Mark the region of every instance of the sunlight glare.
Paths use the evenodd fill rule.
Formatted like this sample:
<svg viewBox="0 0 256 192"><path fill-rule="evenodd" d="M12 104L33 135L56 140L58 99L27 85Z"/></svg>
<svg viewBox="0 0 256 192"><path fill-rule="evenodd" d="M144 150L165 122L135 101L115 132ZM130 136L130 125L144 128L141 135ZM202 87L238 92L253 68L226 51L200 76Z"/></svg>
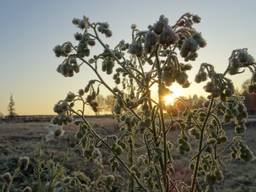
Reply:
<svg viewBox="0 0 256 192"><path fill-rule="evenodd" d="M175 103L175 99L180 96L182 95L182 90L178 85L174 85L170 87L171 92L172 92L171 94L164 97L165 103L167 105L173 105Z"/></svg>

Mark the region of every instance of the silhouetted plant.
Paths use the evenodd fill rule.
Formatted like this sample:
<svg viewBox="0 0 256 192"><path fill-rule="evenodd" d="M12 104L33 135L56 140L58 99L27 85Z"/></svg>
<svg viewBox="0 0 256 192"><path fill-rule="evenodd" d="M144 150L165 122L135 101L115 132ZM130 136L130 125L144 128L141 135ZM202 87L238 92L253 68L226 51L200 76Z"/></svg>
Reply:
<svg viewBox="0 0 256 192"><path fill-rule="evenodd" d="M168 111L163 99L171 93L168 87L175 82L186 88L190 85L187 72L193 67L187 62L196 60L199 49L206 47L206 42L201 33L194 28L194 24L200 23L201 17L187 13L179 18L177 22L171 25L166 17L161 15L158 21L145 30L141 30L135 25L131 25L131 42L120 41L113 48L103 40L112 36L109 24L105 22L92 22L86 17L73 19L73 24L79 28L79 32L75 33L76 45L68 41L55 47L54 51L57 57L64 57L63 62L58 66L57 71L66 77L70 77L79 72L83 64L96 75L97 79L91 79L76 93L69 92L66 97L54 106L54 110L58 115L51 121L55 124L61 125L71 123L75 124L80 128L76 135L87 159L96 162L94 181L87 178L83 188L93 191L120 191L125 189L114 189L112 183L117 177L114 171L118 168L125 170L129 177L127 184L127 191L172 191L189 192L204 191L210 192L214 190L214 184L221 181L223 177L221 162L224 152L231 152L232 158L247 161L252 159L253 155L246 144L244 139L246 128L245 123L247 113L241 97L233 95L235 89L232 82L226 74L235 75L241 73L248 67L253 75L249 91L255 91L256 82L255 63L253 57L244 49L237 49L232 52L226 70L222 73L216 72L212 64L202 63L195 79L196 83L206 82L204 89L210 95L202 108L192 108L180 99L184 106L184 112L174 115ZM99 109L96 99L100 92L99 86L105 87L115 98L113 109L113 115L120 123L120 129L115 136L102 137L85 118L85 107L90 106L95 112ZM174 180L175 170L173 152L177 150L191 160L191 183ZM223 128L223 123L235 122L235 134L228 139ZM101 149L107 150L112 154L107 166L102 163ZM179 130L177 142L170 139L171 130L175 127ZM108 166L113 170L113 176L106 178L103 174L103 169ZM93 46L98 46L103 49L97 54ZM113 82L104 78L112 75ZM156 86L158 91L154 93L151 88ZM73 115L77 115L80 119L72 119ZM73 107L79 103L82 108ZM138 143L143 143L141 147L138 150ZM154 99L153 95L157 95L158 99ZM125 176L122 181L126 182Z"/></svg>

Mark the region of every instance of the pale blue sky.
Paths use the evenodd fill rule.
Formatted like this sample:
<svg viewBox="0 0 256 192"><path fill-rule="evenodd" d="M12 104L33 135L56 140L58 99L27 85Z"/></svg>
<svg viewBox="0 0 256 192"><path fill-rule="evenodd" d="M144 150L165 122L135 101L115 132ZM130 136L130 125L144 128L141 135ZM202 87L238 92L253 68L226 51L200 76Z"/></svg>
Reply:
<svg viewBox="0 0 256 192"><path fill-rule="evenodd" d="M145 29L149 24L153 24L158 18L160 14L164 14L169 18L170 22L175 22L183 13L188 12L197 14L202 17L202 21L197 28L207 40L208 44L206 48L200 50L198 60L193 63L192 77L198 69L201 62L206 61L215 65L217 70L223 70L233 49L247 47L252 55L256 55L256 40L255 36L256 32L255 22L256 16L256 1L252 0L181 0L132 0L128 1L120 0L93 0L89 1L85 0L75 0L71 1L65 0L0 0L0 59L0 112L7 113L7 106L9 99L10 93L13 93L16 104L17 113L22 114L48 114L52 113L52 107L57 100L64 97L69 90L74 91L84 86L86 81L93 76L85 67L82 72L73 78L65 78L56 72L56 66L62 61L54 57L52 49L56 44L61 43L67 40L72 40L74 34L77 30L71 23L72 17L81 17L83 14L89 17L94 21L108 21L113 32L112 43L116 42L121 39L130 39L130 25L135 22L141 29ZM189 90L185 91L186 94L199 93L203 93L203 91L198 85L193 85ZM249 77L249 73L245 74L234 79L237 86Z"/></svg>

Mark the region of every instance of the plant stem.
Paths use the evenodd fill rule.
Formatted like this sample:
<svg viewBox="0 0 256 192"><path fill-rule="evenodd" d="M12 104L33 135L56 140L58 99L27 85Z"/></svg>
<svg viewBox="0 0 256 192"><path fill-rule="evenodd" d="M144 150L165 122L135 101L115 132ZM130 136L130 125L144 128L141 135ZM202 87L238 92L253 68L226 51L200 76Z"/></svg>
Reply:
<svg viewBox="0 0 256 192"><path fill-rule="evenodd" d="M200 141L199 145L197 158L196 160L196 164L193 175L191 187L191 192L196 192L196 182L197 174L199 166L200 159L202 151L203 139L204 134L204 130L207 124L208 119L210 115L212 106L213 104L214 99L212 96L211 100L210 105L209 104L207 115L205 119L201 130Z"/></svg>
<svg viewBox="0 0 256 192"><path fill-rule="evenodd" d="M133 144L134 146L133 142L132 137L131 139L133 133L130 133L129 139L128 139L130 150L128 154L129 164L130 169L133 165ZM129 181L129 190L127 191L132 192L134 191L134 180L132 176L130 174Z"/></svg>
<svg viewBox="0 0 256 192"><path fill-rule="evenodd" d="M167 147L167 135L165 125L163 110L163 102L162 98L161 91L163 84L162 86L161 73L161 69L160 62L158 56L158 46L155 53L156 61L156 66L158 74L158 96L159 102L160 120L160 124L163 136L164 154L164 164L163 174L165 190L167 191L169 190L167 174L167 152L168 154Z"/></svg>

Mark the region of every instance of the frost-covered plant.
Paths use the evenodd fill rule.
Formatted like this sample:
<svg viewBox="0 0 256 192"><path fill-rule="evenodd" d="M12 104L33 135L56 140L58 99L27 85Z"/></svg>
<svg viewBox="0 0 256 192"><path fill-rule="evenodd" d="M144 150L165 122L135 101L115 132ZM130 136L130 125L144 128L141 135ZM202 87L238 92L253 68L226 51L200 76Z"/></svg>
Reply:
<svg viewBox="0 0 256 192"><path fill-rule="evenodd" d="M124 169L129 177L127 184L127 191L188 191L192 192L201 191L214 191L214 184L221 181L223 176L221 163L224 151L231 152L233 158L248 161L252 159L253 155L246 144L244 138L246 129L245 122L247 114L242 97L234 96L234 87L232 82L226 74L235 75L241 73L247 68L253 73L250 89L251 93L256 90L256 64L252 56L244 49L238 49L233 51L229 59L229 63L226 70L222 73L215 72L214 65L206 63L201 64L199 71L195 78L195 82L199 83L207 81L204 86L205 91L209 93L208 100L202 108L192 108L183 101L184 109L181 113L173 114L170 106L165 106L164 97L171 94L169 87L175 82L184 88L190 87L187 73L193 66L187 62L196 61L199 49L206 47L206 42L201 33L194 28L194 24L200 23L201 17L186 12L175 24L171 25L166 17L161 15L158 21L145 30L141 30L135 25L131 25L131 43L122 40L112 47L104 42L105 38L109 38L113 35L107 22L91 22L86 16L80 19L76 18L71 22L80 29L74 36L77 43L66 42L53 48L56 56L64 58L63 62L58 66L57 71L66 77L71 77L80 71L81 66L85 65L96 75L96 79L91 79L75 93L69 92L66 97L54 106L54 111L58 114L51 122L59 125L73 123L79 127L76 137L80 140L78 145L82 148L87 159L92 160L96 164L95 175L99 174L98 170L110 168L114 174L117 169ZM120 129L115 136L101 136L87 120L85 116L85 109L88 105L94 112L98 110L97 96L100 92L100 86L105 87L115 98L115 103L113 107L113 115L120 124ZM175 180L174 151L178 150L182 155L191 158L191 181L189 182ZM105 186L109 187L106 191L113 191L111 183L117 179L115 175L107 177L103 173L101 180L97 175L94 181L88 182L89 178L85 179L84 186L87 190L102 191ZM235 133L232 138L227 137L222 124L231 122L235 122ZM111 156L107 163L103 164L101 150L108 150ZM177 141L170 139L171 131L175 127L180 131ZM99 46L103 50L97 53L93 46ZM106 75L113 77L113 83L105 79ZM152 87L157 87L157 93L153 91ZM122 181L126 181L125 175Z"/></svg>
<svg viewBox="0 0 256 192"><path fill-rule="evenodd" d="M2 185L1 191L8 192L10 192L13 184L14 179L23 171L26 171L28 168L30 162L30 158L26 156L22 157L20 157L17 162L17 166L13 172L14 173L7 172L3 173L0 177L3 182L3 187ZM29 192L28 189L30 187L26 187L26 191L24 188L24 191Z"/></svg>

